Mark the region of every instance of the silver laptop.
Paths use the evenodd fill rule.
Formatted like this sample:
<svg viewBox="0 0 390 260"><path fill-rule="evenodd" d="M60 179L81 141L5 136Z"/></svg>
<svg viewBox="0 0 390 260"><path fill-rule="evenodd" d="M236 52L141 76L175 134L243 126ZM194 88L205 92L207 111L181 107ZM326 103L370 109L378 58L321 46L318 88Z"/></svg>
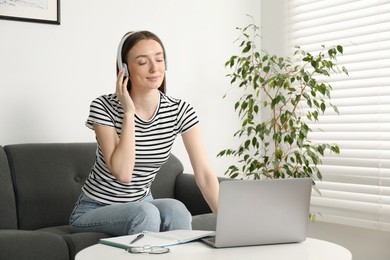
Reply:
<svg viewBox="0 0 390 260"><path fill-rule="evenodd" d="M215 237L204 238L202 241L214 247L229 247L259 245L302 242L306 239L312 184L311 178L302 178L294 179L290 179L227 181L221 182L220 187L219 202Z"/></svg>

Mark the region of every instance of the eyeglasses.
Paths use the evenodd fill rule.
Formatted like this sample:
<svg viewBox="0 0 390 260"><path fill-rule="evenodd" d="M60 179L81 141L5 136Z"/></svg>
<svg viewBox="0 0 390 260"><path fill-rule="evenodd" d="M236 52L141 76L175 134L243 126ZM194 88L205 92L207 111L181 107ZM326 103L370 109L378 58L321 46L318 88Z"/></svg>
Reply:
<svg viewBox="0 0 390 260"><path fill-rule="evenodd" d="M135 254L143 253L156 254L162 254L170 252L170 250L169 248L154 246L146 245L142 247L129 247L127 250L127 252Z"/></svg>

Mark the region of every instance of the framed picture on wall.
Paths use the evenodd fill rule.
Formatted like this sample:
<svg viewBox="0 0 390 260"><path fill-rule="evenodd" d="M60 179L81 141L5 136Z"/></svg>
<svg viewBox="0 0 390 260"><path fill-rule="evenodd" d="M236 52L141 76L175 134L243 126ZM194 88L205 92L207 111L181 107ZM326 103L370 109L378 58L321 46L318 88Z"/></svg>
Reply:
<svg viewBox="0 0 390 260"><path fill-rule="evenodd" d="M14 20L19 21L32 22L54 24L60 24L60 0L0 0L0 19Z"/></svg>

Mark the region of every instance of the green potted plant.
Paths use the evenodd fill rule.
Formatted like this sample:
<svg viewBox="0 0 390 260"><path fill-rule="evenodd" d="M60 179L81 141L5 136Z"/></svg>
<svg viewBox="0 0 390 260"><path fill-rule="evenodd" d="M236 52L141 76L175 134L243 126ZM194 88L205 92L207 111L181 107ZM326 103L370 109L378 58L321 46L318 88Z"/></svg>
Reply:
<svg viewBox="0 0 390 260"><path fill-rule="evenodd" d="M233 135L240 140L237 148L231 148L220 151L218 156L233 156L237 158L237 163L230 165L224 174L232 178L250 179L273 178L300 178L307 177L312 178L314 189L318 192L314 181L323 179L321 173L317 166L322 163L322 158L326 152L339 153L339 147L335 144L324 143L320 144L311 142L309 134L312 130L307 123L319 120L319 115L325 112L328 108L332 108L338 113L337 107L330 102L332 86L318 77L328 77L335 73L348 73L344 67L340 68L336 65L336 56L343 53L343 47L339 45L328 49L322 46L323 50L315 55L296 47L294 54L289 57L277 57L257 48L255 43L259 38L259 27L253 23L244 28L237 28L240 32L240 45L241 54L232 56L225 64L232 72L227 75L231 80L232 88L239 88L242 93L234 107L241 121L241 128Z"/></svg>

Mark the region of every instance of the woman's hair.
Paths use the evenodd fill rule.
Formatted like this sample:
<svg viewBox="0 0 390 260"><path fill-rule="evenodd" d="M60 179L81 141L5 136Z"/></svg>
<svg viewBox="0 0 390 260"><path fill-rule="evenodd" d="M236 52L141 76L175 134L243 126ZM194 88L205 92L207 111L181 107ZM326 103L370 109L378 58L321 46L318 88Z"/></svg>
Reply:
<svg viewBox="0 0 390 260"><path fill-rule="evenodd" d="M166 67L166 54L164 46L162 42L159 38L158 36L151 32L147 31L138 31L133 33L128 33L123 37L127 37L122 46L121 55L122 59L121 63L126 63L126 58L128 53L133 47L133 46L141 40L153 40L159 43L161 46L163 50L164 59L165 65ZM164 78L162 83L159 89L161 92L166 93L166 78L164 74ZM131 86L131 82L129 79L128 82L127 88L130 92ZM118 65L117 64L117 74L119 71Z"/></svg>

